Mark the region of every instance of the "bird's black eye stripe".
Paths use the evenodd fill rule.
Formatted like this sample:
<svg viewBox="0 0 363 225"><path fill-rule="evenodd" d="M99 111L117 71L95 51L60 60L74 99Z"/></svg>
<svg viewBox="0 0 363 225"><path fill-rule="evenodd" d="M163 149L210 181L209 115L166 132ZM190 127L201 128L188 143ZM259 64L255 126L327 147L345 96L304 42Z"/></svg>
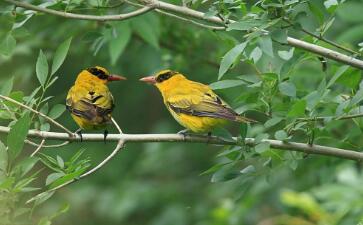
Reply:
<svg viewBox="0 0 363 225"><path fill-rule="evenodd" d="M174 71L168 71L166 72L161 74L157 76L156 80L159 84L160 83L164 81L167 80L174 75L178 73Z"/></svg>
<svg viewBox="0 0 363 225"><path fill-rule="evenodd" d="M104 80L108 78L108 75L102 70L95 67L91 67L93 68L88 68L87 71L101 79L105 79Z"/></svg>

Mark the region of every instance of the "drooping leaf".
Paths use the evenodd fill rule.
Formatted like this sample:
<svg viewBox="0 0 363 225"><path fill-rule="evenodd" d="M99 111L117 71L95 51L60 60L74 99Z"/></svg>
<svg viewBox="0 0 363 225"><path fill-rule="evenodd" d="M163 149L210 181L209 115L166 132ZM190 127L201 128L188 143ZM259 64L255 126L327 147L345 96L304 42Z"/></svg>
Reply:
<svg viewBox="0 0 363 225"><path fill-rule="evenodd" d="M11 128L9 133L7 137L7 143L9 150L9 155L12 160L16 158L20 153L22 150L24 145L24 141L28 133L28 131L30 127L31 122L29 113L27 113L17 121Z"/></svg>
<svg viewBox="0 0 363 225"><path fill-rule="evenodd" d="M60 67L63 63L65 59L69 49L72 39L72 37L70 37L60 45L59 46L56 51L54 55L51 72L51 76L55 74L55 73Z"/></svg>
<svg viewBox="0 0 363 225"><path fill-rule="evenodd" d="M218 75L218 79L221 79L222 77L227 71L235 61L238 57L244 50L247 44L245 41L244 43L242 43L237 45L225 54L225 55L222 59L220 66Z"/></svg>
<svg viewBox="0 0 363 225"><path fill-rule="evenodd" d="M109 43L109 52L111 60L111 64L114 65L123 52L129 41L131 37L131 31L130 27L128 23L120 23L115 27L116 35L118 36L111 38L111 39Z"/></svg>
<svg viewBox="0 0 363 225"><path fill-rule="evenodd" d="M292 106L287 116L290 117L298 117L303 116L305 115L305 111L306 105L307 104L306 100L300 100L298 101L292 105Z"/></svg>
<svg viewBox="0 0 363 225"><path fill-rule="evenodd" d="M42 50L40 50L37 60L36 65L36 73L38 80L40 83L42 87L44 87L48 76L48 64L47 59Z"/></svg>
<svg viewBox="0 0 363 225"><path fill-rule="evenodd" d="M264 53L271 57L274 57L272 41L270 37L271 36L263 36L259 38L259 43L260 47Z"/></svg>
<svg viewBox="0 0 363 225"><path fill-rule="evenodd" d="M296 89L294 84L290 82L286 81L281 83L280 83L278 87L279 87L280 92L285 95L292 97L295 97L296 95Z"/></svg>
<svg viewBox="0 0 363 225"><path fill-rule="evenodd" d="M13 86L14 81L14 77L10 77L9 79L2 83L2 85L0 87L0 94L3 95L7 96L11 93Z"/></svg>

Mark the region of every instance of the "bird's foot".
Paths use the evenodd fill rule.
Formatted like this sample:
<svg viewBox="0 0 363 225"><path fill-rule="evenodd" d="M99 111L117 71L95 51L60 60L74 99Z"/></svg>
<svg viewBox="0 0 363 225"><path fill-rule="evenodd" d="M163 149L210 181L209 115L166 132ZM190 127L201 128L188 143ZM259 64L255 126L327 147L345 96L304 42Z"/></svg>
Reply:
<svg viewBox="0 0 363 225"><path fill-rule="evenodd" d="M208 132L207 134L208 140L207 138L207 143L208 145L210 141L212 136L212 132Z"/></svg>
<svg viewBox="0 0 363 225"><path fill-rule="evenodd" d="M82 129L79 129L74 132L80 136L80 140L82 143L83 139L82 134Z"/></svg>
<svg viewBox="0 0 363 225"><path fill-rule="evenodd" d="M180 134L183 135L183 141L187 140L186 139L187 134L188 135L189 130L187 129L185 129L180 131L176 134Z"/></svg>
<svg viewBox="0 0 363 225"><path fill-rule="evenodd" d="M107 131L109 130L104 130L104 142L106 145L106 139L109 132Z"/></svg>

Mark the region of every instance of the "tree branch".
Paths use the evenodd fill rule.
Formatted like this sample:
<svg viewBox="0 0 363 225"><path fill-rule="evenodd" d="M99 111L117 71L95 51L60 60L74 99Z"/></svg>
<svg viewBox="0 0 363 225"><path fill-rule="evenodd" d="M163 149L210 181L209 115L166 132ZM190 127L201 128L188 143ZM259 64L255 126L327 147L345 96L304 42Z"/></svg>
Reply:
<svg viewBox="0 0 363 225"><path fill-rule="evenodd" d="M200 23L172 14L174 13L220 25L225 26L225 21L216 16L209 17L205 17L204 12L197 11L186 7L174 5L172 4L156 0L139 0L147 6L129 13L114 15L99 16L93 15L87 15L70 13L39 7L26 3L13 0L3 0L6 2L16 5L16 6L32 10L72 19L91 20L100 21L123 20L140 15L155 9L159 9L158 12L166 14L160 10L166 11L169 15L182 20L187 21L199 26L210 29L215 29L215 27ZM325 57L363 70L363 61L323 47L303 41L291 37L287 37L287 43L290 45ZM229 23L236 22L232 20L228 20ZM220 26L216 29L220 30Z"/></svg>
<svg viewBox="0 0 363 225"><path fill-rule="evenodd" d="M110 134L106 137L108 141L115 141L134 142L146 143L149 142L175 142L198 143L203 143L221 145L239 145L237 138L230 140L224 139L220 137L214 136L209 137L200 135L194 135L184 136L180 134ZM260 142L269 143L272 148L291 151L296 151L311 154L316 154L360 161L363 161L363 153L352 150L348 150L318 145L311 145L302 143L278 141L276 140L265 139ZM72 141L76 140L80 141L80 137L71 138L65 133L40 131L36 130L29 130L28 137L40 138L50 140L65 140ZM83 142L103 142L104 138L103 134L82 134ZM254 146L258 144L254 138L245 138L245 144L249 146ZM11 130L8 127L0 126L0 133L7 133Z"/></svg>
<svg viewBox="0 0 363 225"><path fill-rule="evenodd" d="M153 9L153 5L145 6L140 9L136 10L132 12L122 14L114 15L96 16L98 15L88 15L71 13L63 12L55 10L36 6L28 3L12 0L4 0L4 1L15 5L19 7L28 9L53 15L71 19L87 20L100 21L115 21L124 20L143 14L148 12Z"/></svg>

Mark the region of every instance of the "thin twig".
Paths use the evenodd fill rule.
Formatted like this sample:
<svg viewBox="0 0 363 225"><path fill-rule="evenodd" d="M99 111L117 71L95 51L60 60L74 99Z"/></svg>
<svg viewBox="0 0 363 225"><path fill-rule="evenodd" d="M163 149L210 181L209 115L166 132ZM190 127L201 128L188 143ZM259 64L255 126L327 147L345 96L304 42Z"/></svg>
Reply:
<svg viewBox="0 0 363 225"><path fill-rule="evenodd" d="M51 9L41 7L30 4L29 3L12 0L3 0L6 2L16 5L16 6L32 10L49 14L66 18L73 19L87 20L100 21L105 21L124 20L143 14L148 12L153 9L153 6L146 6L140 9L127 13L115 15L107 15L103 16L91 15L78 14L59 11Z"/></svg>
<svg viewBox="0 0 363 225"><path fill-rule="evenodd" d="M328 119L335 120L343 120L352 119L356 118L363 117L363 114L361 113L357 113L359 114L355 114L343 116L333 116L319 117L303 118L299 118L296 120L303 121L320 121Z"/></svg>
<svg viewBox="0 0 363 225"><path fill-rule="evenodd" d="M56 121L44 114L40 112L35 110L30 107L19 102L11 98L1 95L0 94L0 98L4 100L8 101L17 105L32 112L37 115L44 118L47 121L53 124L59 128L60 128L66 132L69 136L73 137L74 135L72 132L62 125Z"/></svg>
<svg viewBox="0 0 363 225"><path fill-rule="evenodd" d="M104 166L107 163L124 147L125 141L126 140L120 139L117 144L115 148L111 153L110 155L109 155L102 161L96 166L90 170L84 173L79 177L77 179L73 179L65 183L46 191L41 193L36 196L38 196L41 194L48 192L53 192L79 180L84 178L94 173ZM120 127L114 119L115 118L111 118L111 120L119 132L120 136L121 135L123 134L121 129ZM33 198L31 199L30 199L25 203L29 203L33 201L35 199Z"/></svg>
<svg viewBox="0 0 363 225"><path fill-rule="evenodd" d="M45 139L42 139L41 143L39 144L37 148L30 156L31 157L32 157L37 153L40 151L43 146L45 142Z"/></svg>
<svg viewBox="0 0 363 225"><path fill-rule="evenodd" d="M70 143L69 141L65 141L59 144L45 145L42 146L42 148L55 148L62 147ZM37 147L39 147L40 144L38 144L27 139L24 142L30 145Z"/></svg>

